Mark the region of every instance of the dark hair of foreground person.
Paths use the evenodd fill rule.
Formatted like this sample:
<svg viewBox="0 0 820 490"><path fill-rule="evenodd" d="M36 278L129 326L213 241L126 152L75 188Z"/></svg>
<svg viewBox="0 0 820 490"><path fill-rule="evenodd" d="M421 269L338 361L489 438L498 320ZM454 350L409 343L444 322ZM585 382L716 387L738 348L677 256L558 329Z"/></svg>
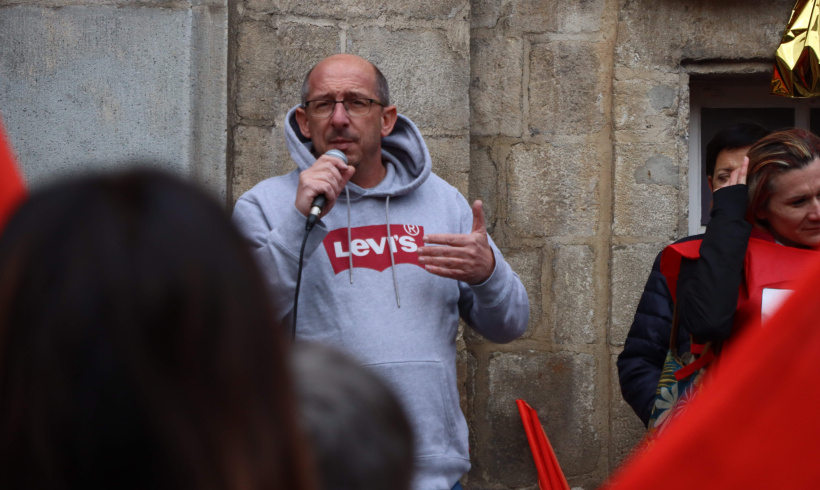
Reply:
<svg viewBox="0 0 820 490"><path fill-rule="evenodd" d="M0 489L81 489L94 488L145 489L313 489L302 437L297 428L294 396L284 353L284 341L267 304L265 286L245 245L218 202L179 179L153 171L133 170L118 175L90 177L59 183L31 194L0 237Z"/></svg>

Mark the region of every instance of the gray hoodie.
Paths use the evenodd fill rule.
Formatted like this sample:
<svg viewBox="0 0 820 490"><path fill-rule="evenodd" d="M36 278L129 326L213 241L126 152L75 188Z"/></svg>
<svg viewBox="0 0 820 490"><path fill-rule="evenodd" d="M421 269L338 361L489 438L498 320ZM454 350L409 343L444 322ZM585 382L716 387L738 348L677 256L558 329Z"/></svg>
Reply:
<svg viewBox="0 0 820 490"><path fill-rule="evenodd" d="M351 353L382 376L397 393L414 427L417 471L414 489L449 490L470 467L467 424L459 406L456 373L456 339L459 317L488 340L506 343L524 334L529 316L529 302L523 285L491 240L497 266L488 281L474 286L431 274L419 265L416 251L426 233L471 233L472 211L464 197L453 187L431 172L431 159L420 132L410 120L400 114L392 134L382 139L382 154L387 176L376 186L365 190L349 182L330 212L318 221L306 245L298 312L297 339L326 343ZM315 163L311 142L300 133L292 108L287 115L285 134L291 156L299 170L261 182L238 199L232 219L251 244L267 280L277 317L289 326L299 257L306 219L294 206L299 173Z"/></svg>

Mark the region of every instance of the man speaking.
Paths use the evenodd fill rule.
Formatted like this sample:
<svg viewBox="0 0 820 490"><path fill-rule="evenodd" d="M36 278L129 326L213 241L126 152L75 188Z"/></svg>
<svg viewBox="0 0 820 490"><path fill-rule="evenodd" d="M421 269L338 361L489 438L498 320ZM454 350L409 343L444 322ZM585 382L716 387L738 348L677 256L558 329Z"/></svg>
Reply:
<svg viewBox="0 0 820 490"><path fill-rule="evenodd" d="M315 198L322 194L326 200L320 216L305 245L295 338L320 342L344 349L383 377L397 394L413 425L416 447L415 489L447 490L460 488L459 478L469 470L468 428L460 409L456 378L456 337L459 318L492 342L508 342L523 334L529 318L529 303L524 287L487 234L480 200L471 207L459 192L432 172L430 155L418 128L390 104L387 81L375 66L358 56L338 54L319 62L306 76L300 105L287 112L285 132L289 151L299 170L261 182L239 199L232 219L249 241L266 276L277 315L285 325L291 322L305 222ZM329 153L332 149L342 150L348 162Z"/></svg>

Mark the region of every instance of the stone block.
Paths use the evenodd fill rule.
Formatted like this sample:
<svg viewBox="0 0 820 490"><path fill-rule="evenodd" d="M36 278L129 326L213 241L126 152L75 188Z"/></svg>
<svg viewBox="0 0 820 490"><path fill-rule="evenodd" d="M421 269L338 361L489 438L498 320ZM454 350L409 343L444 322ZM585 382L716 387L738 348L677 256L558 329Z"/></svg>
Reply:
<svg viewBox="0 0 820 490"><path fill-rule="evenodd" d="M620 245L613 246L612 251L611 283L612 291L609 340L612 345L623 345L632 322L639 301L657 253L667 244L663 243L641 243L643 244Z"/></svg>
<svg viewBox="0 0 820 490"><path fill-rule="evenodd" d="M606 2L602 0L582 0L570 2L563 2L559 0L506 0L491 2L472 0L472 26L491 28L501 26L514 32L551 32L571 34L589 32L596 32L601 29Z"/></svg>
<svg viewBox="0 0 820 490"><path fill-rule="evenodd" d="M347 21L354 19L373 19L383 16L394 18L398 16L416 19L448 19L460 15L469 15L469 2L462 0L448 0L436 2L427 2L423 0L410 0L399 2L389 2L385 0L346 0L342 2L331 2L325 1L307 2L300 0L246 0L245 5L251 10L269 13L285 15L302 16L313 18L328 18L336 20Z"/></svg>
<svg viewBox="0 0 820 490"><path fill-rule="evenodd" d="M490 442L480 455L485 459L481 464L488 481L514 488L536 483L536 474L530 451L516 404L516 399L523 399L535 409L565 474L572 484L574 477L590 473L596 470L601 448L601 438L605 437L595 423L595 408L599 403L596 383L597 363L592 355L566 352L552 353L528 351L492 355L489 366L489 391L492 395L489 399L485 418Z"/></svg>
<svg viewBox="0 0 820 490"><path fill-rule="evenodd" d="M553 270L554 278L552 282L553 311L551 316L553 323L553 337L555 342L561 344L573 344L594 343L598 341L597 327L594 321L597 294L595 290L595 253L589 245L557 245L555 248Z"/></svg>
<svg viewBox="0 0 820 490"><path fill-rule="evenodd" d="M60 177L98 171L118 170L137 162L150 162L154 166L186 176L200 176L219 197L225 197L225 153L224 108L228 106L226 85L194 83L192 77L202 73L224 80L226 53L218 39L227 27L219 9L207 23L188 9L101 6L50 8L14 6L0 8L0 106L8 134L30 187L35 188ZM192 39L207 40L212 48L211 61L222 69L210 70L195 52L201 46L192 46ZM215 127L208 123L222 114L223 127ZM196 143L209 142L207 148Z"/></svg>
<svg viewBox="0 0 820 490"><path fill-rule="evenodd" d="M498 200L500 199L499 172L490 154L490 148L477 145L471 145L470 159L471 163L469 174L469 201L482 200L485 217L489 233L493 232L497 217Z"/></svg>
<svg viewBox="0 0 820 490"><path fill-rule="evenodd" d="M645 433L646 429L640 419L621 395L620 386L616 364L617 355L611 355L610 360L610 374L612 399L610 406L610 434L609 469L611 473L622 463Z"/></svg>
<svg viewBox="0 0 820 490"><path fill-rule="evenodd" d="M375 18L385 14L387 0L349 0L334 2L325 1L307 2L299 0L245 0L244 4L248 9L272 14L302 16L314 18L327 18L345 20L352 18Z"/></svg>
<svg viewBox="0 0 820 490"><path fill-rule="evenodd" d="M362 27L349 30L347 37L348 52L359 55L376 64L388 79L392 103L422 129L433 128L448 131L466 132L469 127L469 105L468 88L470 72L468 40L467 35L469 31L465 26L463 33L453 31L420 29L406 30L392 30L381 27Z"/></svg>
<svg viewBox="0 0 820 490"><path fill-rule="evenodd" d="M508 161L510 171L508 224L521 236L591 236L595 234L599 218L598 184L601 161L595 147L581 144L543 145L521 143L513 146Z"/></svg>
<svg viewBox="0 0 820 490"><path fill-rule="evenodd" d="M470 157L469 140L465 137L424 137L432 160L432 171L458 189L466 199L469 191Z"/></svg>
<svg viewBox="0 0 820 490"><path fill-rule="evenodd" d="M472 112L471 133L475 135L488 135L521 136L522 120L521 94L523 71L523 58L522 43L520 39L505 37L495 37L486 39L477 38L471 39L471 69L470 100Z"/></svg>
<svg viewBox="0 0 820 490"><path fill-rule="evenodd" d="M261 181L273 176L282 175L296 169L296 165L290 157L285 145L284 137L280 128L272 127L261 127L240 125L236 129L234 135L234 168L232 188L232 193L234 200Z"/></svg>
<svg viewBox="0 0 820 490"><path fill-rule="evenodd" d="M704 1L687 4L685 9L677 2L656 2L652 0L621 1L615 54L616 63L636 68L662 68L677 72L681 59L700 60L712 59L731 60L770 59L777 48L794 4L794 0L732 0L717 2ZM772 14L781 11L781 16Z"/></svg>
<svg viewBox="0 0 820 490"><path fill-rule="evenodd" d="M301 88L305 75L318 62L330 55L340 51L339 32L337 28L288 24L276 25L254 21L240 23L237 45L237 85L236 108L238 115L242 118L280 124L289 108L300 103Z"/></svg>
<svg viewBox="0 0 820 490"><path fill-rule="evenodd" d="M679 202L681 184L686 180L680 176L675 156L674 149L653 144L616 144L615 158L614 213L613 227L615 236L641 236L651 235L672 237L676 232L680 217L685 211L685 205Z"/></svg>
<svg viewBox="0 0 820 490"><path fill-rule="evenodd" d="M523 338L546 340L544 335L543 318L542 277L543 261L541 249L502 249L505 259L519 276L527 292L530 305L530 318L527 330Z"/></svg>
<svg viewBox="0 0 820 490"><path fill-rule="evenodd" d="M573 41L563 41L545 44L534 44L530 52L529 99L530 116L529 127L530 134L567 134L571 135L595 133L600 131L605 122L604 107L604 98L609 81L602 77L609 72L600 68L607 56L601 50L610 48L604 43L597 43Z"/></svg>
<svg viewBox="0 0 820 490"><path fill-rule="evenodd" d="M667 83L643 79L633 79L624 81L614 80L614 127L618 130L625 130L635 133L641 134L646 138L668 134L674 134L678 120L678 114L680 102L676 79Z"/></svg>

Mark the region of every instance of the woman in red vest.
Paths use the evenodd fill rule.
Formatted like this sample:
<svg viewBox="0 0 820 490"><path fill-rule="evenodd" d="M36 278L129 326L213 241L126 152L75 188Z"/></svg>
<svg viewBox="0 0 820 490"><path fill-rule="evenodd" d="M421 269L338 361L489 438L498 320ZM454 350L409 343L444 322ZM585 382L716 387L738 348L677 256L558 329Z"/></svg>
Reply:
<svg viewBox="0 0 820 490"><path fill-rule="evenodd" d="M697 342L723 341L747 329L763 323L789 293L793 283L811 260L820 257L815 251L820 245L820 138L805 130L792 129L773 133L752 146L742 167L731 174L729 186L715 193L712 220L701 243L672 249L666 259L669 283L680 290L677 296L680 324L689 331ZM679 276L675 285L675 254L680 254Z"/></svg>

